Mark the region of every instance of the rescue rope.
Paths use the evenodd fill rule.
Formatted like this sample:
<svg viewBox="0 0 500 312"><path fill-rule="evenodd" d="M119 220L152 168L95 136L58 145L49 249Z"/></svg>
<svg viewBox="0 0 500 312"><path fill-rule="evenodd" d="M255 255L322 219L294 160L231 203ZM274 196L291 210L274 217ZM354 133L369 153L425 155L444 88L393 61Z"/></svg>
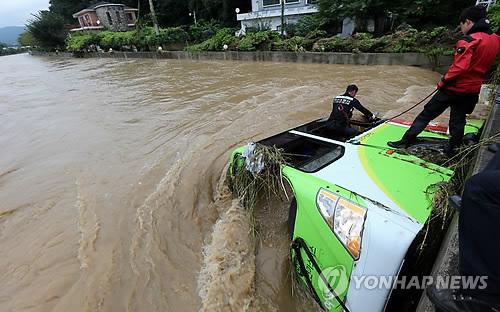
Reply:
<svg viewBox="0 0 500 312"><path fill-rule="evenodd" d="M436 93L439 89L436 89L433 91L423 99L408 109L402 112L395 116L385 119L380 119L374 122L365 122L354 120L350 120L350 123L356 125L360 126L373 125L377 125L388 122L403 115L408 112L420 105L430 97Z"/></svg>
<svg viewBox="0 0 500 312"><path fill-rule="evenodd" d="M429 98L436 93L439 89L436 89L433 91L423 99L408 109L402 112L397 115L387 119L386 120L385 122L387 122L399 117L414 109L415 108L420 105Z"/></svg>

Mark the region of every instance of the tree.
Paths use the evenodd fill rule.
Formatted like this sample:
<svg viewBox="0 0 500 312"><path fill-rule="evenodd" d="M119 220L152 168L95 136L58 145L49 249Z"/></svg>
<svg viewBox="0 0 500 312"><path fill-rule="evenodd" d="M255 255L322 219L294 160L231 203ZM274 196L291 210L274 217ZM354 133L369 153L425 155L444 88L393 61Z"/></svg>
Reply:
<svg viewBox="0 0 500 312"><path fill-rule="evenodd" d="M48 11L40 11L36 14L33 14L33 18L28 21L27 28L29 32L42 48L57 48L64 47L67 34L67 31L65 27L65 21L63 17L56 13Z"/></svg>
<svg viewBox="0 0 500 312"><path fill-rule="evenodd" d="M401 0L354 0L350 1L338 0L318 0L318 5L321 16L331 23L335 23L342 20L346 17L367 18L367 17L376 18L382 16L392 16L396 18L398 22L405 22L409 23L413 26L421 28L428 25L456 25L458 22L458 17L464 8L475 4L475 0L417 0L413 1Z"/></svg>
<svg viewBox="0 0 500 312"><path fill-rule="evenodd" d="M491 7L488 13L488 15L491 21L493 31L499 32L500 22L500 3L498 3Z"/></svg>
<svg viewBox="0 0 500 312"><path fill-rule="evenodd" d="M30 46L32 47L37 45L36 39L33 36L29 31L24 31L18 38L18 43L21 45L19 46L27 47L25 46Z"/></svg>
<svg viewBox="0 0 500 312"><path fill-rule="evenodd" d="M158 22L154 6L153 0L149 0L149 1L150 12L152 17L155 33L157 37L159 34L159 29Z"/></svg>
<svg viewBox="0 0 500 312"><path fill-rule="evenodd" d="M75 1L69 0L49 0L50 6L49 8L50 12L56 13L64 18L65 23L70 24L75 24L76 20L72 17L74 13L76 13L90 6L93 1L91 0L79 0Z"/></svg>

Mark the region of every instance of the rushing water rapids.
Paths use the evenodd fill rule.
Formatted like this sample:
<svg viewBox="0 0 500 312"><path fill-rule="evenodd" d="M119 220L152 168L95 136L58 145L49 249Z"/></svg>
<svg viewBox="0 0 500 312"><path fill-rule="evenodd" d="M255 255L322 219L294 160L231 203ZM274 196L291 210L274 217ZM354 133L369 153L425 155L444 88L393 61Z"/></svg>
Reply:
<svg viewBox="0 0 500 312"><path fill-rule="evenodd" d="M256 217L260 228L256 241L249 238L248 218L218 185L231 148L259 139L328 114L332 96L341 93L347 84L354 82L361 88L358 97L369 109L385 113L395 111L414 103L431 92L439 75L423 69L399 66L360 66L278 63L203 62L168 60L58 59L19 55L0 57L0 311L186 311L224 309L300 310L308 305L292 297L287 256L286 204L258 208Z"/></svg>

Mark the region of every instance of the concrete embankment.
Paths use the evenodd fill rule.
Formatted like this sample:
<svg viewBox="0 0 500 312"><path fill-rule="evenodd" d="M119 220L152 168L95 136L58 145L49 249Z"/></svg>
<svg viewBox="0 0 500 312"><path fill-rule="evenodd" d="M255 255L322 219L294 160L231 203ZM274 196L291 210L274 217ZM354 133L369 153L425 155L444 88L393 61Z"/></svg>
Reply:
<svg viewBox="0 0 500 312"><path fill-rule="evenodd" d="M269 51L243 52L236 51L216 52L203 51L199 52L175 51L153 52L123 52L117 51L111 53L107 52L103 53L83 53L75 55L80 57L91 58L141 58L164 59L205 60L257 61L313 63L332 64L373 65L399 65L416 66L428 68L436 68L436 64L426 54L420 53L342 53L320 52L291 52ZM451 64L452 58L449 56L441 56L438 61L437 70L445 68ZM48 53L32 52L33 55L48 55L55 56L57 53ZM69 53L59 53L58 56L73 56Z"/></svg>
<svg viewBox="0 0 500 312"><path fill-rule="evenodd" d="M451 223L445 238L442 244L441 249L436 260L431 274L434 278L438 276L453 276L459 275L458 267L459 259L459 247L458 224L459 213L456 213ZM498 97L494 103L488 119L482 134L482 138L488 138L500 133L500 101ZM475 174L481 171L487 164L490 161L494 154L488 151L487 147L482 147L479 151L471 174ZM425 294L423 294L417 309L418 312L431 312L435 310L433 306Z"/></svg>

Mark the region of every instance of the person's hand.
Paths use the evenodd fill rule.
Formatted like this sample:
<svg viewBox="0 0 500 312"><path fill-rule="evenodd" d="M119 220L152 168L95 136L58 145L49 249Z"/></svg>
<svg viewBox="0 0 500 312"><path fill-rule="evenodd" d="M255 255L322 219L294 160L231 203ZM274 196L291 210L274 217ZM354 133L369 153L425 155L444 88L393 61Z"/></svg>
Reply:
<svg viewBox="0 0 500 312"><path fill-rule="evenodd" d="M437 89L441 89L446 86L447 83L443 75L442 78L440 80L437 84Z"/></svg>

